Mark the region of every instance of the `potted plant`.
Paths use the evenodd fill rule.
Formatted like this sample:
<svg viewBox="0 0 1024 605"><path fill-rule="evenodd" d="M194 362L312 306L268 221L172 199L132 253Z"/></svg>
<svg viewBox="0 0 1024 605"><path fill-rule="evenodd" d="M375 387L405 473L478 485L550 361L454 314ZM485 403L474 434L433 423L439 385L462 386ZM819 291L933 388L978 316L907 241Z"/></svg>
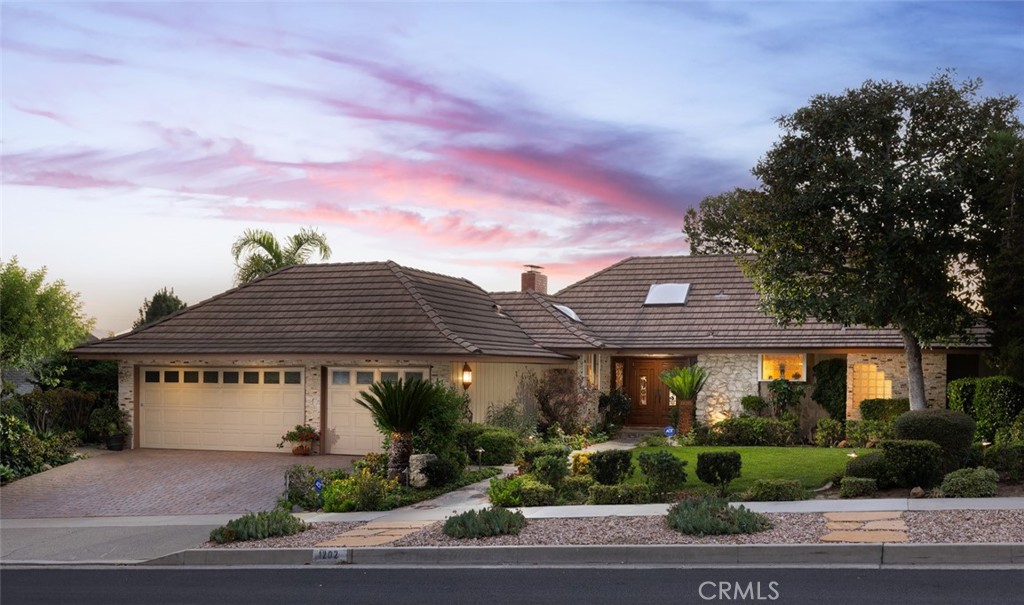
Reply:
<svg viewBox="0 0 1024 605"><path fill-rule="evenodd" d="M131 435L130 416L128 412L117 407L106 406L93 410L90 416L89 427L93 433L106 443L107 450L120 451L124 449L127 436Z"/></svg>
<svg viewBox="0 0 1024 605"><path fill-rule="evenodd" d="M289 442L292 446L292 453L295 455L308 455L312 452L312 443L319 441L319 433L312 427L308 425L296 425L295 428L282 435L281 442L277 444L277 448L283 448L285 442Z"/></svg>

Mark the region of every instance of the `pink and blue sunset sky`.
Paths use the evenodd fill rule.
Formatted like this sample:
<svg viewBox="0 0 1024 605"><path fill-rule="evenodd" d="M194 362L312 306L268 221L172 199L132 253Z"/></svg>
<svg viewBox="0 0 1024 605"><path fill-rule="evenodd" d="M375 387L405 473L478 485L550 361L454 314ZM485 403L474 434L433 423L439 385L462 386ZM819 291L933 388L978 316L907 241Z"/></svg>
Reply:
<svg viewBox="0 0 1024 605"><path fill-rule="evenodd" d="M327 233L335 262L391 259L406 265L469 278L486 290L516 290L522 264L543 264L555 290L627 256L686 253L682 214L705 196L756 183L748 171L781 133L773 120L802 106L811 96L857 86L868 78L923 82L942 68L956 68L961 77L983 77L985 94L1024 94L1024 2L611 3L133 3L113 4L6 2L2 3L2 257L34 269L43 266L78 292L100 335L129 329L144 298L166 285L191 305L234 285L230 244L247 227L267 228L282 238L308 225Z"/></svg>

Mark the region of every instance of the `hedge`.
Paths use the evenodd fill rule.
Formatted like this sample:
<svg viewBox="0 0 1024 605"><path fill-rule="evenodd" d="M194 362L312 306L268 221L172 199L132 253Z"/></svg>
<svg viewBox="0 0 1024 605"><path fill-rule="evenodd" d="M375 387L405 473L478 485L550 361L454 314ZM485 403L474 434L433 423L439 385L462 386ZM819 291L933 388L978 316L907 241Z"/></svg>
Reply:
<svg viewBox="0 0 1024 605"><path fill-rule="evenodd" d="M963 467L967 463L970 456L975 428L975 422L971 417L963 413L944 409L910 411L898 417L893 423L893 431L896 439L905 440L929 440L939 445L943 452L943 471L947 473Z"/></svg>
<svg viewBox="0 0 1024 605"><path fill-rule="evenodd" d="M861 416L864 421L879 421L890 422L902 414L910 410L910 406L909 399L898 398L896 399L866 399L861 402L860 406Z"/></svg>
<svg viewBox="0 0 1024 605"><path fill-rule="evenodd" d="M995 376L978 379L973 402L974 411L977 422L977 432L979 437L984 440L992 441L999 429L1010 426L1017 416L1024 408L1024 385L1009 377L1003 376Z"/></svg>

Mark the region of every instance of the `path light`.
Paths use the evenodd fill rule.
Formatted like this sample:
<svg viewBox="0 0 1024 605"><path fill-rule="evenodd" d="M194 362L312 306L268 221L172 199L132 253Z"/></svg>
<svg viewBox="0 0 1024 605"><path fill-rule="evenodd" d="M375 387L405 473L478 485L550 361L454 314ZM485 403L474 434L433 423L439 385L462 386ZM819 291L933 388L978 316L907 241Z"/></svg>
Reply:
<svg viewBox="0 0 1024 605"><path fill-rule="evenodd" d="M481 447L480 447L475 450L477 452L478 456L478 467L482 469L482 455L485 451L485 449Z"/></svg>
<svg viewBox="0 0 1024 605"><path fill-rule="evenodd" d="M468 390L471 385L473 381L473 372L467 361L464 365L462 371L462 385L464 390Z"/></svg>
<svg viewBox="0 0 1024 605"><path fill-rule="evenodd" d="M858 456L858 454L854 451L850 453L849 452L848 457L853 458L857 458Z"/></svg>

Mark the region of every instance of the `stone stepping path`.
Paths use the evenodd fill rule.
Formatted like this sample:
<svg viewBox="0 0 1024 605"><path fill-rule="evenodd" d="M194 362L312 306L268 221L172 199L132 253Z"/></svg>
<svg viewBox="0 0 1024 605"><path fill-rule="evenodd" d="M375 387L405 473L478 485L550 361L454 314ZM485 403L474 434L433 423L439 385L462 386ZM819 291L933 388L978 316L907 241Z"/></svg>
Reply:
<svg viewBox="0 0 1024 605"><path fill-rule="evenodd" d="M824 513L828 528L831 532L821 537L822 542L868 543L897 542L906 542L908 538L906 524L902 517L902 512L896 511L879 511L877 512L836 512Z"/></svg>
<svg viewBox="0 0 1024 605"><path fill-rule="evenodd" d="M316 545L320 547L367 547L384 545L410 534L418 531L424 527L435 522L433 521L373 521L336 536L332 539Z"/></svg>

